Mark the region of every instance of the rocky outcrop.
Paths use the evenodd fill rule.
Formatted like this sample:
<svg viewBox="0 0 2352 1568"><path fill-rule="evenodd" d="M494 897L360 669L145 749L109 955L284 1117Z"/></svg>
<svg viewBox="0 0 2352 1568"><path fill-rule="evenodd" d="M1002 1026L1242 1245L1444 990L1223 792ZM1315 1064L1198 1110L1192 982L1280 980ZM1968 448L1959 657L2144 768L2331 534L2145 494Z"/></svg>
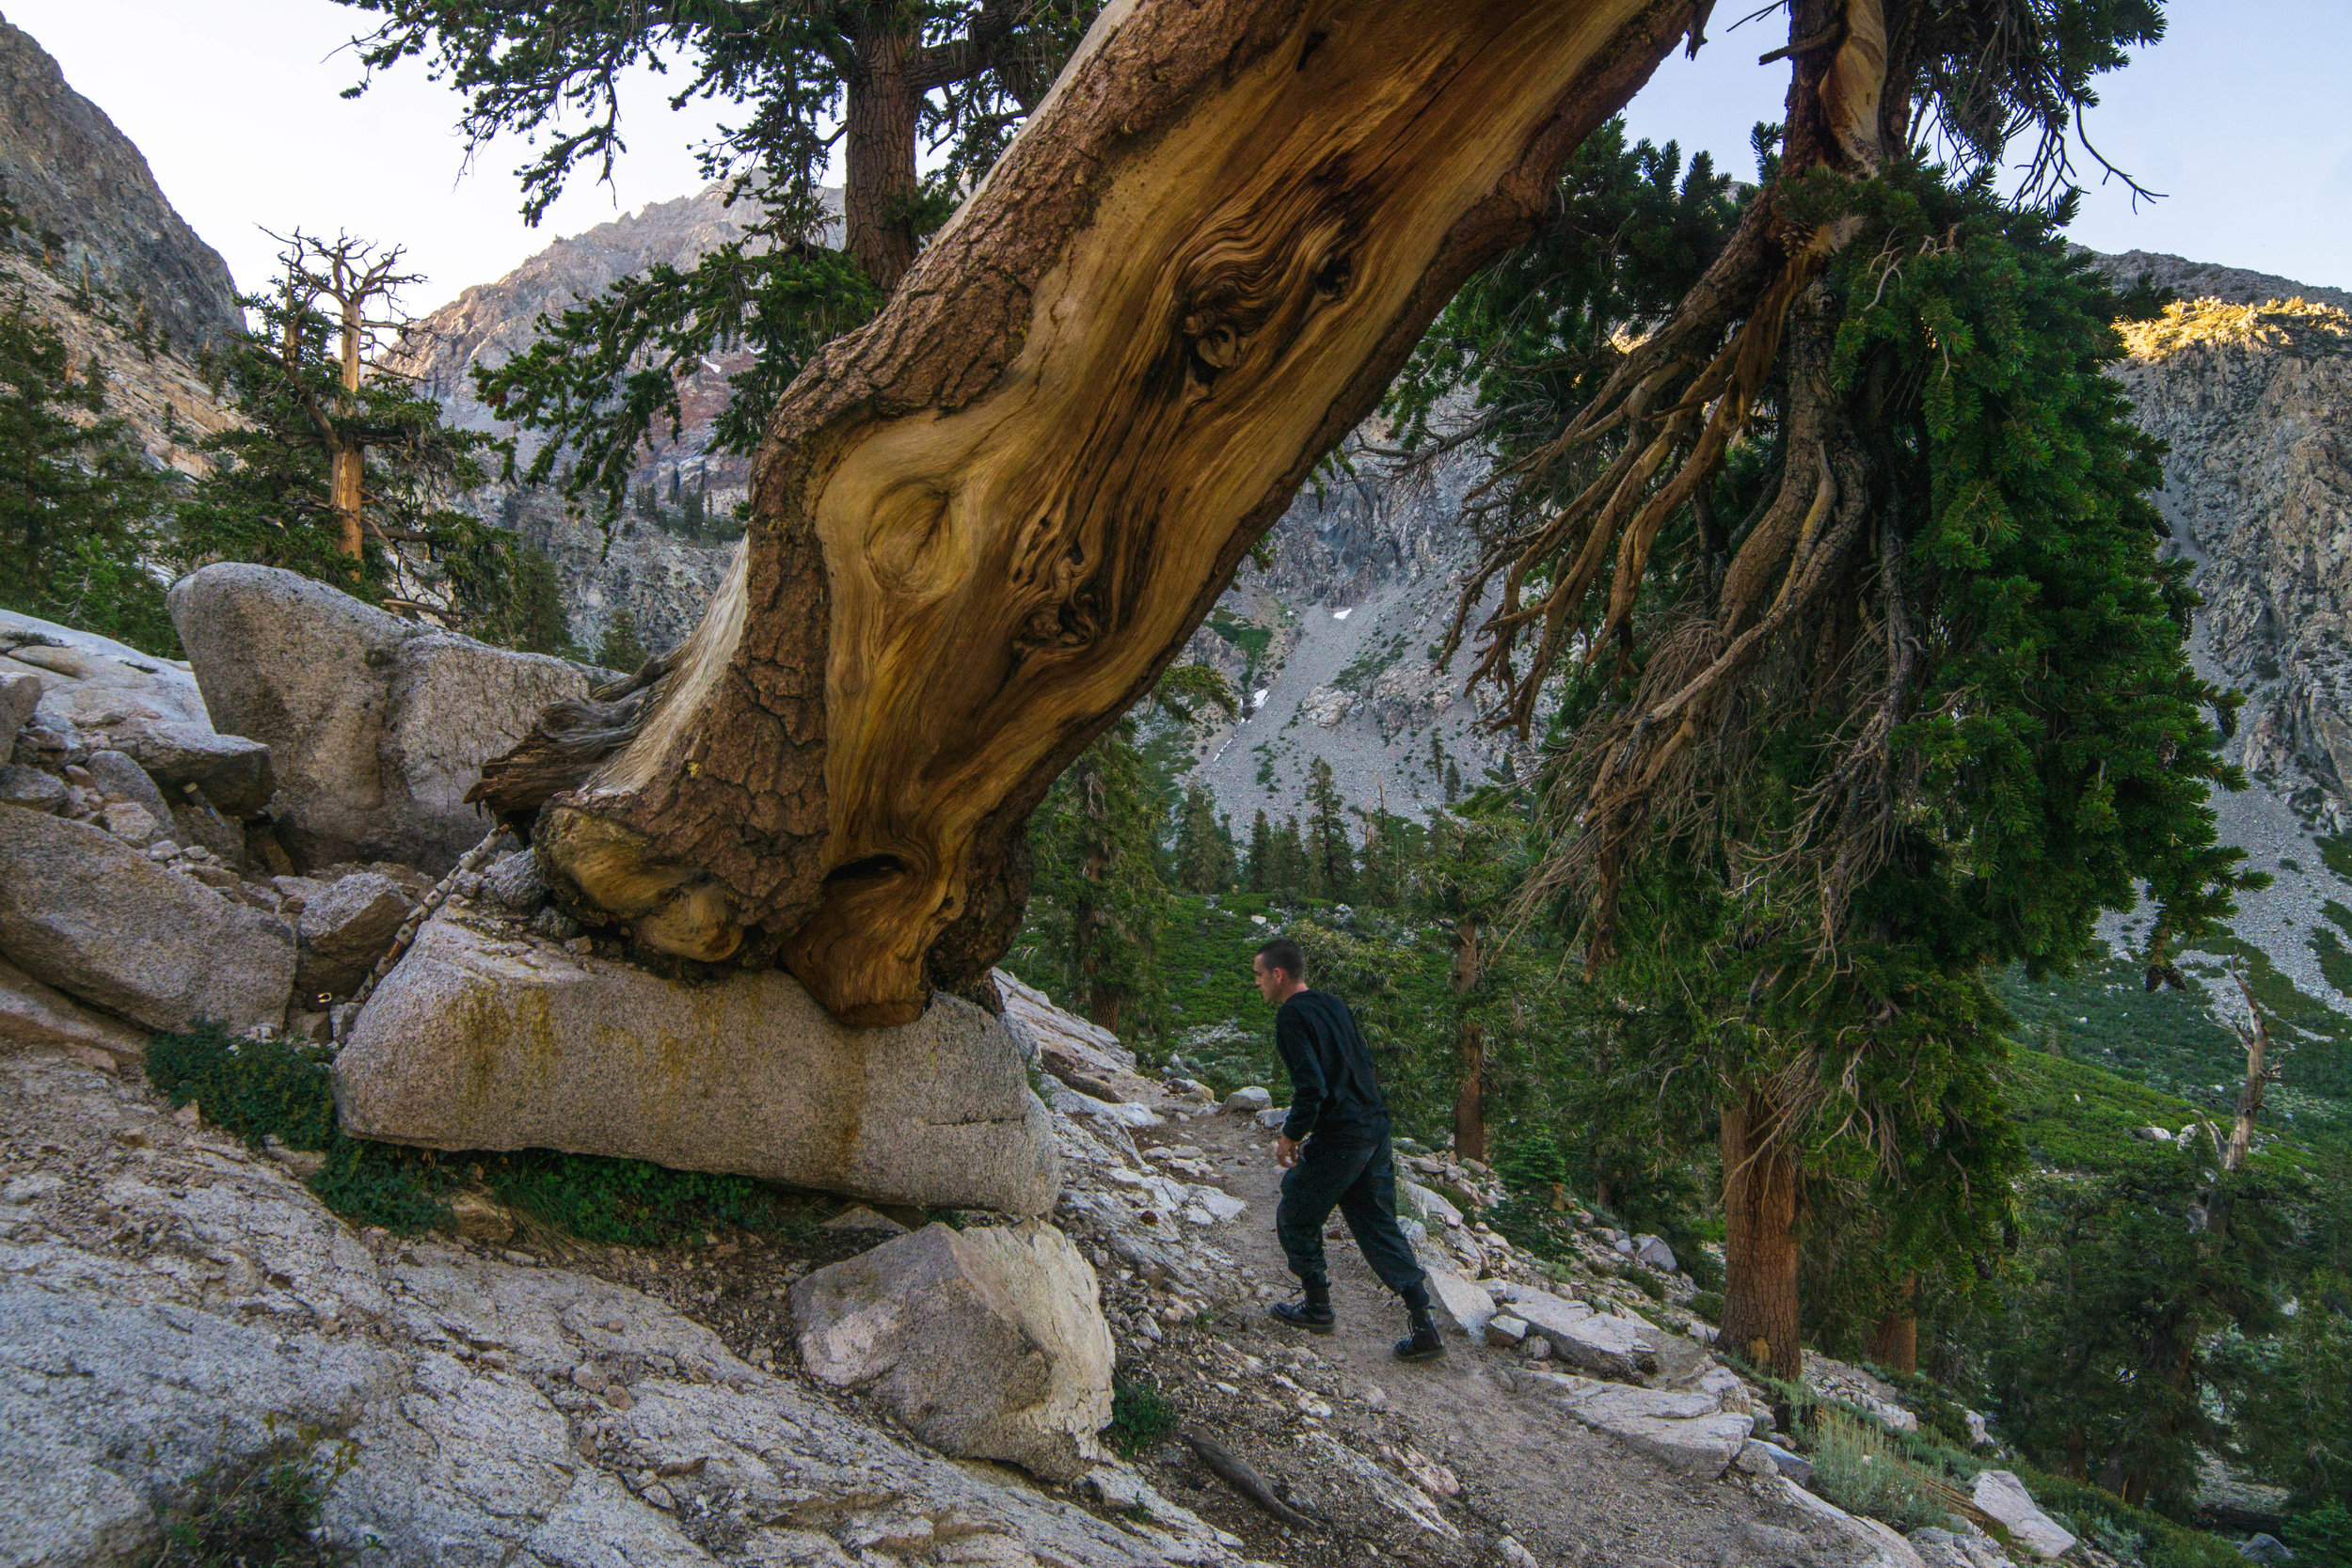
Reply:
<svg viewBox="0 0 2352 1568"><path fill-rule="evenodd" d="M56 61L25 32L0 20L0 181L50 270L77 277L86 274L93 291L104 293L128 318L144 303L152 328L182 348L222 343L242 326L234 284L221 257L200 240L166 200L141 153L99 107L68 86Z"/></svg>
<svg viewBox="0 0 2352 1568"><path fill-rule="evenodd" d="M236 1032L283 1023L294 976L294 932L273 916L219 896L186 878L174 876L111 832L93 825L22 809L0 809L0 956L41 981L87 1003L154 1029L172 1029L206 1019Z"/></svg>
<svg viewBox="0 0 2352 1568"><path fill-rule="evenodd" d="M2177 543L2197 556L2203 648L2223 678L2254 693L2241 719L2247 765L2260 774L2305 768L2332 787L2340 827L2352 783L2352 312L2309 300L2237 304L2208 298L2175 305L2155 321L2124 325L2131 357L2117 372L2131 393L2138 424L2170 444L2161 503Z"/></svg>
<svg viewBox="0 0 2352 1568"><path fill-rule="evenodd" d="M327 1543L388 1562L570 1568L962 1563L1006 1568L1240 1568L1238 1544L1112 1466L1107 1481L1135 1505L1114 1521L1000 1470L947 1462L794 1378L742 1360L711 1329L637 1290L488 1247L354 1233L278 1166L217 1134L180 1125L137 1086L49 1053L0 1054L0 1561L121 1564L153 1558L168 1510L289 1459L328 1475L321 1524Z"/></svg>
<svg viewBox="0 0 2352 1568"><path fill-rule="evenodd" d="M1033 1221L1017 1227L957 1230L937 1223L808 1275L791 1292L803 1365L819 1383L869 1392L926 1442L952 1455L1009 1461L1048 1480L1073 1481L1104 1456L1095 1434L1111 1419L1113 1344L1098 1303L1094 1271L1059 1230Z"/></svg>
<svg viewBox="0 0 2352 1568"><path fill-rule="evenodd" d="M783 970L735 971L676 981L620 961L585 936L560 942L461 896L423 927L414 947L372 995L334 1067L344 1127L358 1135L451 1149L542 1148L644 1159L675 1168L737 1173L889 1202L1041 1213L1051 1210L1059 1181L1046 1111L1029 1091L1017 1048L996 1020L961 998L940 996L916 1024L856 1031L835 1022Z"/></svg>
<svg viewBox="0 0 2352 1568"><path fill-rule="evenodd" d="M283 839L309 863L389 859L439 872L484 837L489 822L462 798L478 778L482 761L510 749L551 703L585 697L590 683L583 668L544 656L510 652L395 617L294 573L253 565L224 563L205 567L172 587L169 607L214 722L269 747L278 788L270 807Z"/></svg>

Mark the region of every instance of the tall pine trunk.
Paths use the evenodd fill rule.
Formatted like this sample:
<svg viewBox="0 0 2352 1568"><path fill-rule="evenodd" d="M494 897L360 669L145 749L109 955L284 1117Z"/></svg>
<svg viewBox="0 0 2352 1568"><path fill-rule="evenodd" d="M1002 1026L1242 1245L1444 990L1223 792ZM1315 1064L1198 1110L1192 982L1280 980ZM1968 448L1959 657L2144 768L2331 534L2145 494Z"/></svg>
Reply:
<svg viewBox="0 0 2352 1568"><path fill-rule="evenodd" d="M1429 323L1471 272L1535 230L1568 152L1625 103L1708 8L1683 0L1139 0L1109 9L974 198L914 261L877 320L828 347L783 397L755 464L752 525L727 580L621 744L574 793L535 795L541 867L569 907L665 954L785 964L840 1020L879 1026L918 1017L932 990L971 986L1009 945L1027 892L1024 824L1056 775L1159 676L1323 455L1368 414ZM885 117L890 51L875 40L850 113ZM875 123L850 154L899 156L912 120ZM851 224L888 266L887 212L862 199ZM580 721L552 717L549 734L495 768L558 753Z"/></svg>
<svg viewBox="0 0 2352 1568"><path fill-rule="evenodd" d="M844 214L846 249L881 291L893 291L912 265L916 248L912 205L917 190L916 136L922 96L908 78L909 58L916 41L913 28L889 8L876 8L852 33L854 62L849 80L844 128L845 154Z"/></svg>
<svg viewBox="0 0 2352 1568"><path fill-rule="evenodd" d="M1796 1382L1803 1374L1799 1300L1799 1245L1795 1230L1798 1204L1797 1165L1793 1150L1780 1134L1784 1112L1763 1089L1746 1088L1721 1114L1720 1143L1726 1243L1726 1277L1720 1343L1772 1375Z"/></svg>

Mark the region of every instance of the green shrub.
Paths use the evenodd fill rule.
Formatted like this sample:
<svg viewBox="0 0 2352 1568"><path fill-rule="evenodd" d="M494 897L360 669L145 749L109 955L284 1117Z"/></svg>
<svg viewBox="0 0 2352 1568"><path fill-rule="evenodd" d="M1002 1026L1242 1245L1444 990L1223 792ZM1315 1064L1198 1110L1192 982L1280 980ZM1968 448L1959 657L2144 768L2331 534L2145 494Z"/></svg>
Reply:
<svg viewBox="0 0 2352 1568"><path fill-rule="evenodd" d="M786 1201L777 1189L747 1177L672 1170L641 1161L532 1150L481 1161L486 1184L501 1201L585 1241L644 1247L670 1243L723 1226L765 1232L807 1226L801 1205Z"/></svg>
<svg viewBox="0 0 2352 1568"><path fill-rule="evenodd" d="M327 1164L308 1184L326 1206L358 1226L376 1225L403 1235L445 1227L450 1219L445 1196L457 1184L454 1175L427 1151L350 1138L338 1126L329 1073L333 1052L326 1048L284 1039L241 1040L210 1022L199 1022L184 1031L151 1036L145 1061L150 1081L174 1108L195 1103L205 1118L239 1135L256 1151L272 1135L293 1149L325 1152Z"/></svg>
<svg viewBox="0 0 2352 1568"><path fill-rule="evenodd" d="M1693 1294L1686 1304L1689 1310L1710 1323L1720 1323L1725 1298L1718 1291L1703 1291Z"/></svg>
<svg viewBox="0 0 2352 1568"><path fill-rule="evenodd" d="M205 1118L242 1136L257 1152L269 1133L295 1149L325 1150L339 1134L328 1074L332 1051L279 1038L260 1041L237 1039L209 1022L199 1021L183 1033L159 1034L151 1037L145 1061L150 1081L175 1108L197 1102Z"/></svg>
<svg viewBox="0 0 2352 1568"><path fill-rule="evenodd" d="M2153 1513L2126 1503L2113 1494L2020 1464L2012 1467L2037 1503L2058 1524L2088 1542L2136 1536L2146 1544L2138 1558L2144 1568L2244 1568L2244 1560L2232 1544L2215 1536L2189 1529Z"/></svg>
<svg viewBox="0 0 2352 1568"><path fill-rule="evenodd" d="M183 1498L165 1513L163 1546L142 1568L324 1568L355 1560L355 1555L322 1542L315 1537L326 1496L356 1462L357 1449L348 1443L337 1446L326 1459L308 1452L308 1444L282 1446L276 1454L241 1466L205 1472L190 1482Z"/></svg>
<svg viewBox="0 0 2352 1568"><path fill-rule="evenodd" d="M2312 1568L2352 1568L2352 1513L2343 1503L2331 1501L2321 1507L2291 1515L2280 1532L2285 1543L2296 1555L2296 1560Z"/></svg>
<svg viewBox="0 0 2352 1568"><path fill-rule="evenodd" d="M1149 1446L1173 1430L1179 1416L1174 1406L1150 1383L1115 1382L1112 1418L1104 1433L1112 1448L1122 1459L1133 1461Z"/></svg>
<svg viewBox="0 0 2352 1568"><path fill-rule="evenodd" d="M1937 1479L1913 1462L1880 1428L1834 1410L1824 1409L1815 1428L1813 1490L1850 1513L1876 1518L1901 1531L1947 1524L1947 1511L1937 1497Z"/></svg>

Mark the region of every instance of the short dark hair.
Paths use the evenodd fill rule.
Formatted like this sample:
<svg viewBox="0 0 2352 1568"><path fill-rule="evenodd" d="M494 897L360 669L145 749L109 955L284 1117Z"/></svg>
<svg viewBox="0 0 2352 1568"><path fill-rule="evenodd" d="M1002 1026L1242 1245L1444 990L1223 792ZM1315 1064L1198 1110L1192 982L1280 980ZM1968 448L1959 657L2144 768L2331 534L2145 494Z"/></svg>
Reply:
<svg viewBox="0 0 2352 1568"><path fill-rule="evenodd" d="M1304 980L1306 972L1306 958L1297 942L1286 937L1277 937L1262 944L1256 951L1256 956L1264 958L1269 968L1281 970L1295 979Z"/></svg>

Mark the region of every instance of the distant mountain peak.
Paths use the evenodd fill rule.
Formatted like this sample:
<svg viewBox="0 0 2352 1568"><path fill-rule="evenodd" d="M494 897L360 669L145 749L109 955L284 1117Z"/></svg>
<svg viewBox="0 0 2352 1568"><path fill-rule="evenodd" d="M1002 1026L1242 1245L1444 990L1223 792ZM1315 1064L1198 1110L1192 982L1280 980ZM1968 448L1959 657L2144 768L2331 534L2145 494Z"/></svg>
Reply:
<svg viewBox="0 0 2352 1568"><path fill-rule="evenodd" d="M183 350L222 342L243 326L234 282L221 256L200 239L166 199L143 155L99 107L68 86L58 63L30 36L0 17L0 180L33 242L49 253L45 263L57 277L77 276L86 268L92 287L116 300L127 319L144 300L155 330Z"/></svg>

